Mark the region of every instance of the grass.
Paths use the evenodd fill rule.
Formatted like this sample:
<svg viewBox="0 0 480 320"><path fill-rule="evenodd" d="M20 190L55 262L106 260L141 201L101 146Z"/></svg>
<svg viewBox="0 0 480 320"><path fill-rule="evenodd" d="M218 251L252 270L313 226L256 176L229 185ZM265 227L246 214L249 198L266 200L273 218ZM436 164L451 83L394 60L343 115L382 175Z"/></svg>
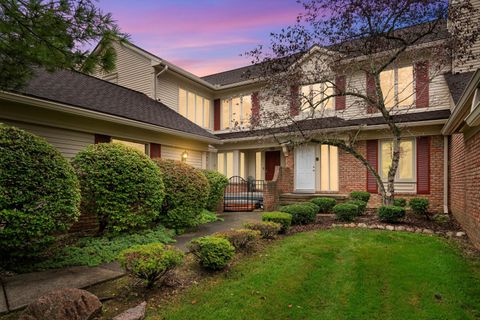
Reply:
<svg viewBox="0 0 480 320"><path fill-rule="evenodd" d="M297 234L279 241L260 254L246 259L227 272L203 281L160 309L150 312L148 319L480 319L480 267L478 261L464 258L456 247L442 238L408 233L365 230L334 229L329 231L322 231Z"/></svg>

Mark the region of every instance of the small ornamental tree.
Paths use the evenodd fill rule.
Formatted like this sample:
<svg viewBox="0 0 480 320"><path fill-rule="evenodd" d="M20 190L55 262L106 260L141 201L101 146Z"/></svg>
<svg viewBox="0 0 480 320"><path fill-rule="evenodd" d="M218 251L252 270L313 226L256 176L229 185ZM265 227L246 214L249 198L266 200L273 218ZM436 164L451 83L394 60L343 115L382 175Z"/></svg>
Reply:
<svg viewBox="0 0 480 320"><path fill-rule="evenodd" d="M0 126L0 257L28 255L45 248L48 243L53 240L53 234L67 230L79 217L80 192L78 180L73 169L67 160L52 146L43 139L19 129L11 127Z"/></svg>
<svg viewBox="0 0 480 320"><path fill-rule="evenodd" d="M72 163L80 180L82 196L82 211L95 214L99 223L99 232L109 231L115 233L130 231L147 227L160 216L164 195L164 186L160 170L156 164L145 155L132 148L117 143L103 143L88 146L85 150L78 153Z"/></svg>

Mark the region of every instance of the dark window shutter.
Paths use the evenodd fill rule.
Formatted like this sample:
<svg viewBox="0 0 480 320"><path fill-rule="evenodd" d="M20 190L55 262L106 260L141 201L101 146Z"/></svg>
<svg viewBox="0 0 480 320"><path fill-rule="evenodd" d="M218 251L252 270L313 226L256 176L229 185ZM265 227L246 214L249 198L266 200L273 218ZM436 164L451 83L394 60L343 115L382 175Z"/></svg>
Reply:
<svg viewBox="0 0 480 320"><path fill-rule="evenodd" d="M215 99L214 102L214 129L215 131L220 130L220 99Z"/></svg>
<svg viewBox="0 0 480 320"><path fill-rule="evenodd" d="M297 85L295 85L290 87L290 115L293 117L298 115L300 111L299 91L299 86Z"/></svg>
<svg viewBox="0 0 480 320"><path fill-rule="evenodd" d="M376 87L375 80L374 76L370 73L366 72L366 92L368 97L374 99L375 99L376 95ZM367 107L367 113L374 113L378 110L373 105L369 104Z"/></svg>
<svg viewBox="0 0 480 320"><path fill-rule="evenodd" d="M425 108L429 106L429 66L428 62L424 61L425 62L420 62L415 64L415 81L416 103L416 108Z"/></svg>
<svg viewBox="0 0 480 320"><path fill-rule="evenodd" d="M368 162L375 168L376 172L378 172L378 140L367 140L367 152L366 157ZM367 191L371 193L376 193L378 192L378 188L377 181L374 175L367 169Z"/></svg>
<svg viewBox="0 0 480 320"><path fill-rule="evenodd" d="M150 143L150 158L154 159L157 158L161 158L161 145L159 144L154 143Z"/></svg>
<svg viewBox="0 0 480 320"><path fill-rule="evenodd" d="M342 75L338 75L340 76L336 76L335 81L336 90L336 94L341 94L345 92L346 86L346 76ZM336 96L335 99L335 110L344 110L346 107L346 96Z"/></svg>
<svg viewBox="0 0 480 320"><path fill-rule="evenodd" d="M251 122L253 125L257 125L259 123L260 115L260 109L259 92L253 92L251 97L252 103L251 118L252 116Z"/></svg>
<svg viewBox="0 0 480 320"><path fill-rule="evenodd" d="M110 143L111 141L111 137L107 135L97 134L95 134L94 141L95 144L102 143Z"/></svg>
<svg viewBox="0 0 480 320"><path fill-rule="evenodd" d="M431 141L430 137L417 137L417 159L416 163L417 179L417 194L430 194L430 147Z"/></svg>

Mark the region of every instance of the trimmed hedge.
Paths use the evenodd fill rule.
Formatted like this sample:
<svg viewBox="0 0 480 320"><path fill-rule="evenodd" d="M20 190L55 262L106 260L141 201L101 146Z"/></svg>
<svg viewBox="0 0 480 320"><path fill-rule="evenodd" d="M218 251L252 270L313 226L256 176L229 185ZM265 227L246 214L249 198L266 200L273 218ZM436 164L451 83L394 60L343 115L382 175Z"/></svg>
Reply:
<svg viewBox="0 0 480 320"><path fill-rule="evenodd" d="M337 203L335 199L331 198L319 197L320 198L315 198L310 201L319 207L319 213L327 213L331 212L333 208Z"/></svg>
<svg viewBox="0 0 480 320"><path fill-rule="evenodd" d="M205 208L209 194L209 184L207 179L201 171L183 162L163 159L154 159L162 172L166 195L162 209L161 223L170 228L180 229L195 226L201 215L203 209Z"/></svg>
<svg viewBox="0 0 480 320"><path fill-rule="evenodd" d="M236 250L240 250L249 251L254 245L260 237L260 231L248 229L231 229L231 230L220 232L214 233L213 236L224 238L228 240L235 248Z"/></svg>
<svg viewBox="0 0 480 320"><path fill-rule="evenodd" d="M145 281L148 289L152 288L157 280L158 280L169 271L182 264L184 256L183 252L176 248L171 246L166 246L160 243L149 243L151 244L138 245L131 247L121 252L118 259L122 267L129 273Z"/></svg>
<svg viewBox="0 0 480 320"><path fill-rule="evenodd" d="M397 206L381 206L378 210L378 215L380 220L385 222L394 223L396 222L405 216L405 208Z"/></svg>
<svg viewBox="0 0 480 320"><path fill-rule="evenodd" d="M411 208L414 213L419 215L426 216L428 215L429 201L428 199L424 198L412 198L409 203L410 208Z"/></svg>
<svg viewBox="0 0 480 320"><path fill-rule="evenodd" d="M226 239L221 237L211 236L206 236L192 240L188 245L190 252L198 259L200 264L207 269L218 270L225 268L233 257L235 253L235 247Z"/></svg>
<svg viewBox="0 0 480 320"><path fill-rule="evenodd" d="M267 212L262 214L262 221L266 221L273 222L280 224L282 226L280 232L284 233L287 231L291 224L292 220L292 215L288 213L284 212Z"/></svg>
<svg viewBox="0 0 480 320"><path fill-rule="evenodd" d="M165 195L161 172L154 162L145 155L132 148L116 143L101 143L88 146L85 150L78 153L72 162L79 178L82 194L82 211L96 215L99 223L99 232L108 231L114 233L118 233L147 227L159 217Z"/></svg>
<svg viewBox="0 0 480 320"><path fill-rule="evenodd" d="M350 196L352 200L360 200L366 202L367 204L369 200L371 196L371 195L369 192L361 191L354 191L350 193Z"/></svg>
<svg viewBox="0 0 480 320"><path fill-rule="evenodd" d="M72 223L76 221L79 215L80 193L79 182L72 167L64 157L52 146L43 139L32 134L16 128L4 126L0 126L0 222L2 226L0 230L0 257L24 256L40 252L54 239L52 234L68 230Z"/></svg>
<svg viewBox="0 0 480 320"><path fill-rule="evenodd" d="M345 203L356 205L358 208L358 215L364 215L366 210L367 204L367 203L361 200L351 200Z"/></svg>
<svg viewBox="0 0 480 320"><path fill-rule="evenodd" d="M244 225L245 228L259 231L262 238L265 239L274 239L278 233L279 233L282 228L281 224L269 221L264 221L260 222L256 222L246 223Z"/></svg>
<svg viewBox="0 0 480 320"><path fill-rule="evenodd" d="M310 202L303 203L298 203L284 206L279 209L281 212L285 212L291 214L292 218L291 225L302 225L310 223L315 221L317 214L319 210L318 206Z"/></svg>
<svg viewBox="0 0 480 320"><path fill-rule="evenodd" d="M345 203L341 204L337 204L333 209L337 219L338 220L347 222L354 221L358 214L358 206L353 204Z"/></svg>
<svg viewBox="0 0 480 320"><path fill-rule="evenodd" d="M217 211L217 207L219 203L223 197L225 189L228 184L228 178L224 175L216 171L210 170L202 170L203 173L207 179L209 184L209 188L208 197L206 203L206 209L215 212Z"/></svg>
<svg viewBox="0 0 480 320"><path fill-rule="evenodd" d="M395 198L394 201L394 205L397 206L402 207L406 207L407 205L407 200L404 198Z"/></svg>

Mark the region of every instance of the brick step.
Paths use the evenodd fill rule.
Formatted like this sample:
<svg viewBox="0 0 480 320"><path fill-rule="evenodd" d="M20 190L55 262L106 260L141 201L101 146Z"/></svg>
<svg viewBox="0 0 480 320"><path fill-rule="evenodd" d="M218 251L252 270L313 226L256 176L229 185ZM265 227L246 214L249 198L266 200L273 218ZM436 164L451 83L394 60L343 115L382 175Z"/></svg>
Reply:
<svg viewBox="0 0 480 320"><path fill-rule="evenodd" d="M332 198L336 200L340 203L343 202L348 199L348 195L346 194L325 194L317 193L313 194L291 193L285 193L280 195L279 200L279 204L282 205L286 205L301 202L307 202L314 198L321 197Z"/></svg>

